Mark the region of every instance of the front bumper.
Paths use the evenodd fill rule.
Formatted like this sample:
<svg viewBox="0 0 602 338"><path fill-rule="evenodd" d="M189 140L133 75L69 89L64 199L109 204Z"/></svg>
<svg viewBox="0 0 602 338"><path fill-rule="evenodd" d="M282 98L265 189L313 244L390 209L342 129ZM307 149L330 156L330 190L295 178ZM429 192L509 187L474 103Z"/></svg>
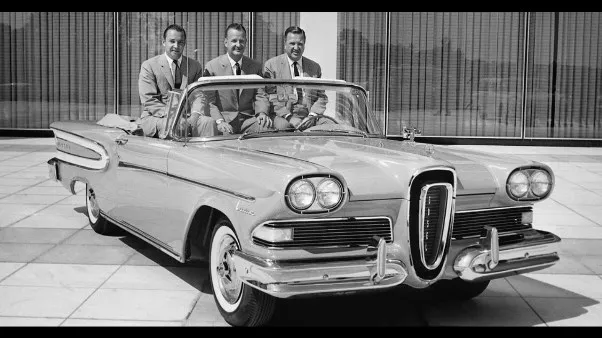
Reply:
<svg viewBox="0 0 602 338"><path fill-rule="evenodd" d="M468 281L482 281L535 271L549 267L556 263L559 259L556 249L557 243L561 241L559 237L549 232L532 229L535 235L516 244L499 248L496 228L489 228L487 237L479 245L466 248L457 255L454 261L453 270L462 279Z"/></svg>
<svg viewBox="0 0 602 338"><path fill-rule="evenodd" d="M384 240L373 250L377 253L370 258L340 261L314 262L309 263L289 262L277 262L263 259L237 251L233 256L237 276L246 284L278 298L288 298L294 296L325 293L332 294L386 288L401 284L407 276L407 271L402 262L398 260L387 259L386 244Z"/></svg>

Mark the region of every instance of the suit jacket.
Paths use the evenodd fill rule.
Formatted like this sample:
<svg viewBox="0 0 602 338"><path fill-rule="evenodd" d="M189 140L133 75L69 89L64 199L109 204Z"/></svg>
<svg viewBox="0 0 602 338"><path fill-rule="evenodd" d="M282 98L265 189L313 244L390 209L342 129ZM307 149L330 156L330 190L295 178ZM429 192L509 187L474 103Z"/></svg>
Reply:
<svg viewBox="0 0 602 338"><path fill-rule="evenodd" d="M266 96L272 104L272 108L277 115L283 117L290 113L294 113L305 117L309 112L320 114L324 112L326 104L328 100L323 91L312 91L306 94L301 104L297 104L297 96L293 87L289 86L279 86L275 88L266 88ZM263 78L286 79L292 79L287 53L283 53L266 61L263 70ZM302 69L303 77L308 77L321 78L322 74L320 65L316 62L304 56L302 62ZM257 108L263 111L269 109L266 107Z"/></svg>
<svg viewBox="0 0 602 338"><path fill-rule="evenodd" d="M146 60L142 63L138 83L140 99L143 107L141 118L150 115L157 117L165 117L165 108L167 101L169 91L174 89L174 80L165 53ZM182 82L180 88L185 88L187 84L196 81L202 74L202 67L198 61L183 56L180 68L182 73Z"/></svg>
<svg viewBox="0 0 602 338"><path fill-rule="evenodd" d="M254 104L256 99L256 90L252 89L245 89L240 92L238 98L236 90L220 90L213 95L210 93L205 93L209 105L210 115L215 119L223 119L227 122L231 122L238 114L242 114L251 117L255 116ZM203 72L203 76L223 76L234 75L227 53L211 60L207 63ZM261 63L245 56L242 57L241 74L244 75L256 74L261 76L262 72L262 67Z"/></svg>

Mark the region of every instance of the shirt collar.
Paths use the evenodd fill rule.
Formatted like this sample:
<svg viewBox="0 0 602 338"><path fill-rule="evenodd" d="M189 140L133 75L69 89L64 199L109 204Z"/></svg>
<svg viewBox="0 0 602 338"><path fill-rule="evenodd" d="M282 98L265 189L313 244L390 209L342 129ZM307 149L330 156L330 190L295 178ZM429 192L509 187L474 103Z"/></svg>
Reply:
<svg viewBox="0 0 602 338"><path fill-rule="evenodd" d="M227 54L227 56L231 65L231 68L234 68L235 66L236 61L235 61L231 58L229 54ZM241 67L242 70L242 64L243 58L242 58L238 61L240 67Z"/></svg>
<svg viewBox="0 0 602 338"><path fill-rule="evenodd" d="M170 67L171 68L173 64L173 59L170 58L167 53L164 53L165 56L167 60L168 64ZM177 61L179 66L181 67L182 57L181 55L180 57Z"/></svg>
<svg viewBox="0 0 602 338"><path fill-rule="evenodd" d="M291 71L291 75L295 74L294 73L293 62L294 62L287 54L287 60L289 64L289 68ZM303 57L301 57L297 62L299 69L300 76L304 76L303 75L302 68L303 70L302 63Z"/></svg>

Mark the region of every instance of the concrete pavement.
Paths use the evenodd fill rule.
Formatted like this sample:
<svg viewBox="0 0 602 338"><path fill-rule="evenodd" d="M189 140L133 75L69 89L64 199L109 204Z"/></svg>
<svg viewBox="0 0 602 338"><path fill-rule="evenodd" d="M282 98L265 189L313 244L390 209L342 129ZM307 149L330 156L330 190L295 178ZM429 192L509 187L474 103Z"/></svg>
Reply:
<svg viewBox="0 0 602 338"><path fill-rule="evenodd" d="M208 287L206 266L179 263L153 247L131 236L101 236L92 231L87 221L83 186L78 186L78 195L72 195L58 183L48 179L46 161L55 155L54 138L6 138L0 138L0 326L228 326L220 316ZM535 227L553 232L562 238L559 251L562 259L553 267L533 273L495 280L481 296L466 302L444 302L433 299L426 293L403 288L393 293L291 300L282 303L282 308L270 325L281 326L601 326L602 319L602 148L487 146L451 146L520 156L545 162L554 169L557 184L551 197L534 208Z"/></svg>

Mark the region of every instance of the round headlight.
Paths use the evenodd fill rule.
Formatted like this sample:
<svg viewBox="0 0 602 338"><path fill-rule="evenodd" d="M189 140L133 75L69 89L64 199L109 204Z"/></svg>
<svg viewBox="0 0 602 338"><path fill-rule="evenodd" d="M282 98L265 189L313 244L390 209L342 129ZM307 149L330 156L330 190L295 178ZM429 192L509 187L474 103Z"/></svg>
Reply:
<svg viewBox="0 0 602 338"><path fill-rule="evenodd" d="M311 182L302 179L292 184L289 189L288 194L289 201L292 207L299 210L303 210L309 208L315 200L315 192L313 184Z"/></svg>
<svg viewBox="0 0 602 338"><path fill-rule="evenodd" d="M526 195L529 189L529 179L525 173L521 171L517 171L510 176L508 180L508 189L510 193L513 197L518 198L522 197Z"/></svg>
<svg viewBox="0 0 602 338"><path fill-rule="evenodd" d="M532 193L538 197L542 197L546 195L549 191L551 186L551 179L549 175L545 172L541 170L537 170L532 173L531 178L531 189Z"/></svg>
<svg viewBox="0 0 602 338"><path fill-rule="evenodd" d="M340 183L336 180L328 178L321 181L318 185L316 189L317 199L318 202L323 208L330 209L334 207L340 203L342 195Z"/></svg>

